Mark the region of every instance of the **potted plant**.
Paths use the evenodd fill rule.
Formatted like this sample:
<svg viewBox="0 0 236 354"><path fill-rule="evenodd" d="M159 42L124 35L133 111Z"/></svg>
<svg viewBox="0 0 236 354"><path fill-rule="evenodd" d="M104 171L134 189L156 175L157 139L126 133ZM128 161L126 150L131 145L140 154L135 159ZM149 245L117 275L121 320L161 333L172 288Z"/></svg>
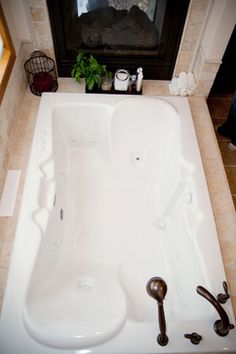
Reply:
<svg viewBox="0 0 236 354"><path fill-rule="evenodd" d="M107 71L105 75L103 76L101 85L101 89L104 91L110 91L112 88L113 76L112 72L108 71Z"/></svg>
<svg viewBox="0 0 236 354"><path fill-rule="evenodd" d="M103 65L99 64L97 60L90 54L89 56L82 51L77 55L76 59L76 63L73 66L71 73L71 76L76 79L77 82L81 83L81 78L84 76L87 87L90 91L94 89L94 87L100 88L104 77L111 77L112 75L113 74L106 69L106 65Z"/></svg>

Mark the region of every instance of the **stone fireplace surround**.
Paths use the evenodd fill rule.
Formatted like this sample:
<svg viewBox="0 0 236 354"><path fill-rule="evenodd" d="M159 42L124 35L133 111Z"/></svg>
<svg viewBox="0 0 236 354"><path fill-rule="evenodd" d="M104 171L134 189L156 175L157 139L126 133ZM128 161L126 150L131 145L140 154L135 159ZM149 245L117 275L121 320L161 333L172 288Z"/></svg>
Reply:
<svg viewBox="0 0 236 354"><path fill-rule="evenodd" d="M114 73L118 68L128 69L131 75L135 73L138 67L142 67L147 80L170 80L172 76L180 42L190 0L160 0L153 2L149 0L105 0L101 1L87 0L83 2L90 6L89 11L82 13L78 18L77 11L77 5L75 0L59 1L47 0L48 9L59 76L64 77L69 77L78 52L82 51L93 54L100 63L104 64ZM143 8L146 3L147 9ZM155 5L155 10L151 7Z"/></svg>
<svg viewBox="0 0 236 354"><path fill-rule="evenodd" d="M181 71L187 72L192 70L198 83L197 93L206 96L208 95L219 67L227 44L235 24L236 12L236 1L232 0L191 0L189 5L188 12L173 74L173 76L177 76ZM28 18L31 23L31 38L37 48L44 51L49 55L55 58L54 50L49 19L46 0L24 0L28 8Z"/></svg>

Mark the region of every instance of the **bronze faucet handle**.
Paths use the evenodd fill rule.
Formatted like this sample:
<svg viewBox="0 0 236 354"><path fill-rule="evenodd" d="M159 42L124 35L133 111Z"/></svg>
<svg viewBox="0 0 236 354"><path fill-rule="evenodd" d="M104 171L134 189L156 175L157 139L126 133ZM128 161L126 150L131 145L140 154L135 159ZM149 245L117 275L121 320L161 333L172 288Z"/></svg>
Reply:
<svg viewBox="0 0 236 354"><path fill-rule="evenodd" d="M225 292L223 293L218 294L217 296L217 300L222 304L226 303L226 302L230 297L229 293L228 292L228 286L226 282L227 281L223 281L223 283L222 284Z"/></svg>
<svg viewBox="0 0 236 354"><path fill-rule="evenodd" d="M184 337L190 339L191 343L195 345L199 344L201 342L202 338L202 336L195 332L194 332L190 334L184 334Z"/></svg>

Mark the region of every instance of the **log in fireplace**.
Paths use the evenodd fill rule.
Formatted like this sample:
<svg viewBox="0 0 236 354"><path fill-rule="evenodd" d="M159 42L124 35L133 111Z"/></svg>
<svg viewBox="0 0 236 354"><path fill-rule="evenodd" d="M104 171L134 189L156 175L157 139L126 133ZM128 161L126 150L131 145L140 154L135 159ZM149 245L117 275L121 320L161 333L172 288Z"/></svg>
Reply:
<svg viewBox="0 0 236 354"><path fill-rule="evenodd" d="M72 66L78 52L82 50L94 55L102 64L106 64L109 70L114 71L119 68L123 68L129 70L131 74L136 72L137 67L142 66L145 79L169 80L172 76L190 0L65 0L47 0L53 38L58 71L59 76L70 76Z"/></svg>

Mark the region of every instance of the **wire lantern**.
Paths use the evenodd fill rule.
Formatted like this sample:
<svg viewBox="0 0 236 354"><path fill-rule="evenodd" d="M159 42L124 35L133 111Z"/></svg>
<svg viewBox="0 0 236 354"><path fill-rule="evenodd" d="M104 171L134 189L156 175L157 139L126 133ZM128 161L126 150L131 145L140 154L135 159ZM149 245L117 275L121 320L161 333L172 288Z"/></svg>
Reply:
<svg viewBox="0 0 236 354"><path fill-rule="evenodd" d="M43 52L39 51L34 51L31 55L29 59L25 62L24 66L27 77L28 82L32 93L40 97L43 92L54 92L58 90L58 85L56 69L54 60L47 56Z"/></svg>

